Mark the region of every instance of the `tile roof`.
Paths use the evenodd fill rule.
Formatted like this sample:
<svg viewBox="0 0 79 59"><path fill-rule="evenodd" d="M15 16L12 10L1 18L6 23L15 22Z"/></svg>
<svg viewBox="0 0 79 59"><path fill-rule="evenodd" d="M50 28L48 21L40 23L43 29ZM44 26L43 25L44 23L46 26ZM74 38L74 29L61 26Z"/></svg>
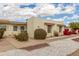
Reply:
<svg viewBox="0 0 79 59"><path fill-rule="evenodd" d="M4 19L0 19L0 24L10 24L10 21Z"/></svg>
<svg viewBox="0 0 79 59"><path fill-rule="evenodd" d="M0 19L0 24L7 24L18 25L26 25L26 22L22 22L10 21L6 19Z"/></svg>

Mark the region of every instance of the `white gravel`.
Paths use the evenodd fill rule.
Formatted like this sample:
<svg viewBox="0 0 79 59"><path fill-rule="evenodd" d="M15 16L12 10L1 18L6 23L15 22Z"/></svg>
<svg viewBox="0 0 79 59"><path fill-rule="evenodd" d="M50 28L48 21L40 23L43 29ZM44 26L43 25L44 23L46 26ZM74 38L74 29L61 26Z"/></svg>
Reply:
<svg viewBox="0 0 79 59"><path fill-rule="evenodd" d="M10 51L0 53L0 55L5 56L64 56L69 54L73 52L78 49L79 49L79 42L76 42L70 39L63 39L65 40L60 40L48 43L50 46L48 47L37 49L29 52L29 51L19 49L9 50Z"/></svg>

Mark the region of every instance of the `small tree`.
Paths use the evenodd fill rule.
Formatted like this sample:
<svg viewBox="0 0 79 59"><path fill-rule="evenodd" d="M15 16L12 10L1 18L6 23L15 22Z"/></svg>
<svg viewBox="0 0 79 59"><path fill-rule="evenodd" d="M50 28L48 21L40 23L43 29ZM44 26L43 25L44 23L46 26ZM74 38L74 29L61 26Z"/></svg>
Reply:
<svg viewBox="0 0 79 59"><path fill-rule="evenodd" d="M73 22L69 24L69 27L73 30L79 29L79 22Z"/></svg>

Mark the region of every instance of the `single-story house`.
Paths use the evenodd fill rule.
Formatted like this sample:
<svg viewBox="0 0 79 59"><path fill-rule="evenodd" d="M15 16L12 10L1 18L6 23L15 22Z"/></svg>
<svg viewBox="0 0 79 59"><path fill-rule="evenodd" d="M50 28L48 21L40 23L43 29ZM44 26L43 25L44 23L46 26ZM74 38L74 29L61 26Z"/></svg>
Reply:
<svg viewBox="0 0 79 59"><path fill-rule="evenodd" d="M63 35L64 26L64 22L63 21L59 21L47 20L41 18L35 17L33 17L29 19L28 18L27 22L18 22L6 20L1 19L3 20L0 20L0 28L5 28L6 30L4 34L4 36L13 36L14 34L18 34L19 33L23 30L27 30L29 38L33 38L34 36L34 31L39 28L40 28L44 29L47 33L47 37L53 36L54 32L56 31L61 35Z"/></svg>
<svg viewBox="0 0 79 59"><path fill-rule="evenodd" d="M27 27L26 22L20 22L10 21L6 19L0 19L0 28L4 28L6 30L4 34L4 36L13 36L14 34L18 34L19 33L23 30L26 30L26 25Z"/></svg>
<svg viewBox="0 0 79 59"><path fill-rule="evenodd" d="M53 21L53 18L52 20L48 20L36 17L33 17L28 20L27 21L27 32L28 32L30 37L33 38L34 36L34 31L39 28L40 28L44 29L47 33L47 37L50 37L54 35L54 32L58 32L60 34L58 35L63 35L64 25L64 21Z"/></svg>

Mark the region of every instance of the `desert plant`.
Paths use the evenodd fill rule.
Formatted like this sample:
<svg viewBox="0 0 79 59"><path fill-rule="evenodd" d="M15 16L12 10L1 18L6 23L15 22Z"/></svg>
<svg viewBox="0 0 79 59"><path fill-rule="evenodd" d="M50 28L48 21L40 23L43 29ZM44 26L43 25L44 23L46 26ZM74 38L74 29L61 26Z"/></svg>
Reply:
<svg viewBox="0 0 79 59"><path fill-rule="evenodd" d="M36 29L34 33L34 39L41 39L41 40L46 38L47 34L45 30L43 29Z"/></svg>
<svg viewBox="0 0 79 59"><path fill-rule="evenodd" d="M54 36L59 36L58 32L56 31L54 31Z"/></svg>
<svg viewBox="0 0 79 59"><path fill-rule="evenodd" d="M22 32L17 35L15 35L15 38L19 41L28 41L28 35L27 31L20 31Z"/></svg>

